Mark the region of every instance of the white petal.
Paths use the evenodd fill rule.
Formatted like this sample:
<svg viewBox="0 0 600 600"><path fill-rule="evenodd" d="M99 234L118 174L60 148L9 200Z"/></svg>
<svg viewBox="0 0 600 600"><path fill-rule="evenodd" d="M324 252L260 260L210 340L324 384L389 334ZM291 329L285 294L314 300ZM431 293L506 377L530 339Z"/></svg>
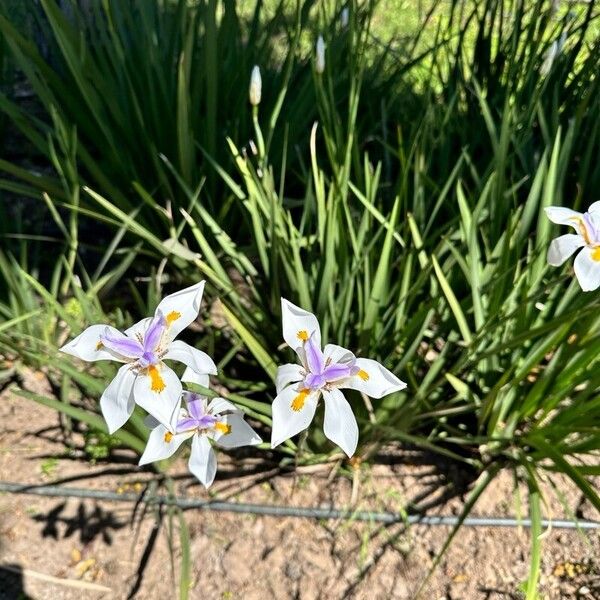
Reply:
<svg viewBox="0 0 600 600"><path fill-rule="evenodd" d="M173 435L173 432L163 425L159 425L152 430L149 436L147 444L143 454L140 459L139 466L168 458L173 455L183 442L191 436L181 435Z"/></svg>
<svg viewBox="0 0 600 600"><path fill-rule="evenodd" d="M144 417L143 422L146 427L150 429L153 429L162 424L156 418L149 414ZM178 421L176 420L186 418L189 416L187 410L180 406L179 413L176 418L174 415L172 423L173 425Z"/></svg>
<svg viewBox="0 0 600 600"><path fill-rule="evenodd" d="M124 332L127 336L132 338L137 339L141 337L143 339L145 333L150 323L153 319L152 317L148 317L139 321L130 327Z"/></svg>
<svg viewBox="0 0 600 600"><path fill-rule="evenodd" d="M313 420L316 409L319 396L319 392L314 392L307 395L304 401L304 405L298 410L292 410L292 403L299 394L299 386L289 386L282 391L275 399L272 406L272 428L271 447L273 448L307 428Z"/></svg>
<svg viewBox="0 0 600 600"><path fill-rule="evenodd" d="M355 417L349 404L340 390L334 389L330 391L323 390L323 395L325 404L324 431L326 437L336 444L350 457L354 454L358 441L358 426Z"/></svg>
<svg viewBox="0 0 600 600"><path fill-rule="evenodd" d="M237 413L243 412L235 405L233 403L222 398L215 398L210 401L207 407L207 412L211 414L216 415L226 411L231 411Z"/></svg>
<svg viewBox="0 0 600 600"><path fill-rule="evenodd" d="M326 360L329 359L333 363L340 363L344 364L353 363L356 357L352 352L340 346L332 344L327 344L324 349L324 355Z"/></svg>
<svg viewBox="0 0 600 600"><path fill-rule="evenodd" d="M204 352L199 350L180 340L176 340L171 342L166 353L163 358L168 359L175 360L184 364L195 371L199 374L217 374L217 368L213 360Z"/></svg>
<svg viewBox="0 0 600 600"><path fill-rule="evenodd" d="M547 257L548 263L553 266L560 266L579 248L585 245L585 241L582 236L575 234L566 234L554 239L550 244Z"/></svg>
<svg viewBox="0 0 600 600"><path fill-rule="evenodd" d="M164 316L169 324L169 334L171 339L175 338L180 332L191 324L197 317L199 312L205 281L201 282L165 297L159 304L157 308Z"/></svg>
<svg viewBox="0 0 600 600"><path fill-rule="evenodd" d="M572 226L577 229L579 223L579 219L583 218L583 214L568 208L551 206L544 209L547 216L553 223Z"/></svg>
<svg viewBox="0 0 600 600"><path fill-rule="evenodd" d="M185 383L190 383L202 386L202 387L209 388L210 383L210 379L208 374L200 374L195 371L187 366L180 380Z"/></svg>
<svg viewBox="0 0 600 600"><path fill-rule="evenodd" d="M594 217L595 217L599 216L600 212L600 201L596 201L590 205L587 211L589 213Z"/></svg>
<svg viewBox="0 0 600 600"><path fill-rule="evenodd" d="M214 439L217 444L224 448L233 448L242 446L255 445L262 443L262 439L258 435L245 421L242 414L228 414L223 417L223 422L231 427L230 432L226 434L219 432L219 435L215 435Z"/></svg>
<svg viewBox="0 0 600 600"><path fill-rule="evenodd" d="M289 346L296 351L302 347L302 340L299 336L306 337L306 339L315 333L314 339L319 348L321 344L321 336L320 327L317 318L311 313L300 308L282 297L281 301L283 337Z"/></svg>
<svg viewBox="0 0 600 600"><path fill-rule="evenodd" d="M133 390L136 378L136 374L131 369L129 365L124 365L119 370L116 376L111 382L102 395L100 401L100 405L102 413L107 424L108 430L111 434L118 430L129 418L134 409Z"/></svg>
<svg viewBox="0 0 600 600"><path fill-rule="evenodd" d="M356 358L356 365L360 370L357 374L343 381L339 386L341 388L347 388L357 390L373 398L379 398L406 388L406 384L400 380L392 373L375 360L360 358Z"/></svg>
<svg viewBox="0 0 600 600"><path fill-rule="evenodd" d="M188 465L190 470L200 481L207 489L214 480L216 473L217 463L215 454L211 447L208 439L202 435L194 435L192 442L192 449Z"/></svg>
<svg viewBox="0 0 600 600"><path fill-rule="evenodd" d="M165 425L170 425L179 414L179 408L181 399L182 387L179 379L172 369L163 364L157 367L160 379L164 385L163 389L159 391L157 387L153 390L152 379L148 374L143 372L138 375L134 385L134 401L160 422Z"/></svg>
<svg viewBox="0 0 600 600"><path fill-rule="evenodd" d="M597 254L598 249L594 248L584 247L576 257L574 263L575 274L580 285L583 291L592 291L600 287L600 260L594 258Z"/></svg>
<svg viewBox="0 0 600 600"><path fill-rule="evenodd" d="M112 335L120 338L123 334L113 327L106 325L94 325L89 327L75 338L60 348L60 351L72 355L85 361L91 362L101 360L113 360L121 362L126 362L123 358L109 351L100 344L100 337L105 334L106 330Z"/></svg>
<svg viewBox="0 0 600 600"><path fill-rule="evenodd" d="M277 371L276 382L276 389L278 394L291 383L296 383L304 378L304 370L300 365L294 364L286 364L279 367Z"/></svg>

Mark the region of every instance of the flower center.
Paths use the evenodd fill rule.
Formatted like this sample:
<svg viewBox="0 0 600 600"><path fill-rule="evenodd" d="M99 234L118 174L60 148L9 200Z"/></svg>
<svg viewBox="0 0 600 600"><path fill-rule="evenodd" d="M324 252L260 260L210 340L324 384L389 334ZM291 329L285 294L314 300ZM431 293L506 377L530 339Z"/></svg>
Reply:
<svg viewBox="0 0 600 600"><path fill-rule="evenodd" d="M176 434L182 434L192 432L199 434L207 433L209 430L213 429L225 435L231 433L231 425L218 420L220 417L210 414L202 414L196 413L196 416L189 416L179 420L177 426Z"/></svg>
<svg viewBox="0 0 600 600"><path fill-rule="evenodd" d="M198 429L206 429L212 427L214 427L217 420L216 417L207 414L197 419L196 418L196 422Z"/></svg>
<svg viewBox="0 0 600 600"><path fill-rule="evenodd" d="M304 380L304 385L312 390L317 390L325 386L327 382L326 378L323 374L313 373L308 373Z"/></svg>
<svg viewBox="0 0 600 600"><path fill-rule="evenodd" d="M151 365L155 365L159 361L158 357L155 352L151 351L145 351L142 355L137 361L139 365L142 369L150 367Z"/></svg>

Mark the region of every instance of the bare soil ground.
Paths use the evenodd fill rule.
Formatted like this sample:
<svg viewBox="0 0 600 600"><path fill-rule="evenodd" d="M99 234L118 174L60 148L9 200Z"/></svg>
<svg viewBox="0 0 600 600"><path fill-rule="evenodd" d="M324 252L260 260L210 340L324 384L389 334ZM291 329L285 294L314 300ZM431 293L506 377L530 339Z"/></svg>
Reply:
<svg viewBox="0 0 600 600"><path fill-rule="evenodd" d="M249 599L411 599L450 532L448 527L431 527L265 517L189 510L185 513L191 536L192 568L191 599ZM173 535L174 565L170 560L168 515L151 510L132 521L132 504L0 494L0 600L27 598L55 600L117 598L155 599L176 597L180 552L177 535ZM184 457L174 464L178 493L186 497L227 499L232 501L300 506L331 506L398 511L410 504L425 507L432 516L458 514L464 502L464 474L459 467L438 462L436 458L413 451L390 450L378 456L375 464L361 466L354 477L341 475L333 464L293 473L280 473L255 455L219 456L219 473L210 495L188 475ZM66 455L56 413L5 390L0 396L0 480L39 484L59 482L67 486L114 491L141 491L156 475L137 466L134 454L119 452L112 460L91 466L76 452ZM422 599L473 600L522 597L521 584L528 572L529 533L528 529L464 528L459 533L422 595ZM600 531L587 534L550 528L543 536L541 599L600 598ZM474 516L513 516L527 513L527 495L523 489L517 494L511 472L501 474L476 505ZM557 477L553 480L567 507L582 518L598 518L576 490ZM570 515L549 489L543 516L557 518ZM44 389L43 377L33 375L27 386Z"/></svg>

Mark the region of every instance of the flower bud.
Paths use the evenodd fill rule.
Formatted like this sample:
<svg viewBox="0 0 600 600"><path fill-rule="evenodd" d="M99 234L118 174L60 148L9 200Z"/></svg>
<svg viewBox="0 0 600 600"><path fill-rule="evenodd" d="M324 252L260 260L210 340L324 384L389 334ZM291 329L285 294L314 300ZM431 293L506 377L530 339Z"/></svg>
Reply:
<svg viewBox="0 0 600 600"><path fill-rule="evenodd" d="M249 91L249 99L250 103L254 106L259 106L261 99L262 85L262 81L259 67L255 65L253 68L251 75Z"/></svg>
<svg viewBox="0 0 600 600"><path fill-rule="evenodd" d="M322 36L319 35L316 45L316 60L315 67L317 73L322 74L325 69L325 44Z"/></svg>
<svg viewBox="0 0 600 600"><path fill-rule="evenodd" d="M341 18L340 16L341 26L344 30L345 29L347 28L349 21L349 9L348 7L344 7L341 12Z"/></svg>
<svg viewBox="0 0 600 600"><path fill-rule="evenodd" d="M550 72L552 68L554 62L558 55L560 50L558 45L558 41L555 40L546 51L544 55L544 60L542 65L540 69L540 73L544 76L547 76Z"/></svg>

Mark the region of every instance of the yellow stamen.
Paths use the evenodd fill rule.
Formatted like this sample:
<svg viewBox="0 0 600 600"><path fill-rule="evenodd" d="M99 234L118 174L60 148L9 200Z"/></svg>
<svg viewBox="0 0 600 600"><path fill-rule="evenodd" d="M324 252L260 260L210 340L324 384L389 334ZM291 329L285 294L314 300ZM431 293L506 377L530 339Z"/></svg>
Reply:
<svg viewBox="0 0 600 600"><path fill-rule="evenodd" d="M302 389L298 395L292 400L291 406L292 410L297 412L301 410L305 404L306 398L309 395L310 391L309 389Z"/></svg>
<svg viewBox="0 0 600 600"><path fill-rule="evenodd" d="M365 381L369 380L370 377L368 373L365 371L361 369L357 374L363 381Z"/></svg>
<svg viewBox="0 0 600 600"><path fill-rule="evenodd" d="M600 262L600 246L594 248L591 255L593 260L596 261Z"/></svg>
<svg viewBox="0 0 600 600"><path fill-rule="evenodd" d="M167 387L159 372L156 366L152 365L148 367L148 373L151 379L151 390L155 392L161 393Z"/></svg>
<svg viewBox="0 0 600 600"><path fill-rule="evenodd" d="M173 437L173 435L171 432L167 431L164 436L164 440L166 443L170 443Z"/></svg>
<svg viewBox="0 0 600 600"><path fill-rule="evenodd" d="M227 435L231 433L231 425L224 423L220 422L216 422L214 426L216 430L220 431L221 432L225 435Z"/></svg>
<svg viewBox="0 0 600 600"><path fill-rule="evenodd" d="M97 342L96 347L95 346L96 351L101 350L104 346L101 340Z"/></svg>
<svg viewBox="0 0 600 600"><path fill-rule="evenodd" d="M170 326L173 322L181 317L181 313L177 311L172 311L167 314L165 318L166 320L167 326Z"/></svg>
<svg viewBox="0 0 600 600"><path fill-rule="evenodd" d="M306 330L301 330L297 332L297 336L301 341L306 342L308 339L308 334Z"/></svg>

